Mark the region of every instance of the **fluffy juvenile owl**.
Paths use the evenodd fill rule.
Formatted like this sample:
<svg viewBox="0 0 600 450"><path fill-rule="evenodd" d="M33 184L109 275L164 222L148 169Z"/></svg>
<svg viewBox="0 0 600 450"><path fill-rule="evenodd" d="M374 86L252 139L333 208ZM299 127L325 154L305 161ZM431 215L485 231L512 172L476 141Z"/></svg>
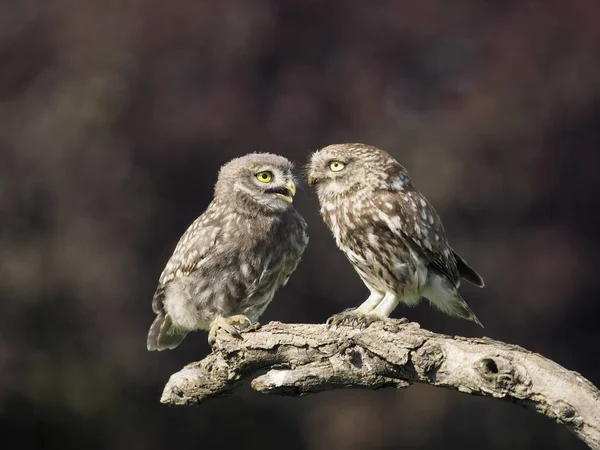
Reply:
<svg viewBox="0 0 600 450"><path fill-rule="evenodd" d="M377 148L361 144L340 144L328 146L313 154L308 166L308 182L317 189L321 215L331 230L339 247L345 254L369 290L371 295L353 313L355 317L348 320L348 314L338 321L356 320L356 316L388 317L400 302L411 307L426 297L434 307L449 315L461 317L482 325L457 290L462 278L480 287L484 286L483 278L464 261L449 245L440 219L430 203L412 184L406 169L387 153Z"/></svg>
<svg viewBox="0 0 600 450"><path fill-rule="evenodd" d="M172 349L181 343L190 330L210 330L209 341L213 340L217 329L222 328L238 337L240 328L257 320L274 297L275 291L286 282L296 268L308 242L306 222L291 204L296 191L291 163L284 157L266 153L254 153L232 160L220 169L214 192L214 197L204 213L194 221L181 238L160 277L158 286L151 305L157 316L150 328L147 340L147 350Z"/></svg>

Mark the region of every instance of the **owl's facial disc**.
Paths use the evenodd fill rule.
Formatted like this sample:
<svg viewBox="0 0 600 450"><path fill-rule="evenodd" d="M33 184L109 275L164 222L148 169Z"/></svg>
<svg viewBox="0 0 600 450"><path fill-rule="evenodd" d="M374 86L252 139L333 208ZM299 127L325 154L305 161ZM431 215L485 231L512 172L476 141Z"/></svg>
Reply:
<svg viewBox="0 0 600 450"><path fill-rule="evenodd" d="M315 187L319 192L343 190L348 187L348 180L352 173L356 172L353 159L344 155L321 151L314 154L307 168L308 176L308 185Z"/></svg>
<svg viewBox="0 0 600 450"><path fill-rule="evenodd" d="M268 165L250 168L246 175L250 178L250 183L244 182L236 184L238 189L253 198L254 201L270 210L276 211L285 209L291 204L296 193L296 186L293 180L293 176L290 170L276 166Z"/></svg>

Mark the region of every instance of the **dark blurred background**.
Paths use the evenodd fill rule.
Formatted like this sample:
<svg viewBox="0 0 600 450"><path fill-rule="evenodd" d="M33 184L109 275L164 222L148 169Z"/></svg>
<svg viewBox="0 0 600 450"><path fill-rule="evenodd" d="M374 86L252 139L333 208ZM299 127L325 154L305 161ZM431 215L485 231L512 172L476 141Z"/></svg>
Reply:
<svg viewBox="0 0 600 450"><path fill-rule="evenodd" d="M511 0L321 1L3 0L0 4L0 429L3 445L14 442L22 449L169 449L173 448L326 449L427 449L484 447L490 449L582 449L586 446L553 422L509 403L423 386L400 390L330 392L298 399L263 396L246 388L196 408L169 408L158 403L168 375L209 352L206 333L194 333L176 350L158 354L145 351L146 334L153 317L151 299L160 273L182 232L210 201L218 167L233 157L264 150L282 154L302 166L310 152L331 143L360 142L376 145L396 156L442 216L452 245L487 279L484 291L465 285L461 291L486 327L483 331L468 322L445 317L426 306L394 312L438 332L493 338L516 343L544 355L600 384L598 279L600 166L600 4L595 0L516 1ZM315 194L306 188L295 203L309 223L311 243L298 269L261 321L318 322L365 299L368 293L318 217Z"/></svg>

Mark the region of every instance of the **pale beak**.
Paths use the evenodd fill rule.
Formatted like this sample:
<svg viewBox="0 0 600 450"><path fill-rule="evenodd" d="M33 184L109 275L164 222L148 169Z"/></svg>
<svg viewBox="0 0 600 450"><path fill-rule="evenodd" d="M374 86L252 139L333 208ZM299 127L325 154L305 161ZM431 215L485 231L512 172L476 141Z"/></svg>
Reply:
<svg viewBox="0 0 600 450"><path fill-rule="evenodd" d="M289 196L282 194L278 193L277 195L283 200L288 203L293 203L293 196L295 196L296 192L296 187L294 182L291 178L285 185L288 190L291 194L291 196Z"/></svg>
<svg viewBox="0 0 600 450"><path fill-rule="evenodd" d="M292 196L295 196L296 194L296 186L293 180L291 178L286 184L286 186L292 194Z"/></svg>

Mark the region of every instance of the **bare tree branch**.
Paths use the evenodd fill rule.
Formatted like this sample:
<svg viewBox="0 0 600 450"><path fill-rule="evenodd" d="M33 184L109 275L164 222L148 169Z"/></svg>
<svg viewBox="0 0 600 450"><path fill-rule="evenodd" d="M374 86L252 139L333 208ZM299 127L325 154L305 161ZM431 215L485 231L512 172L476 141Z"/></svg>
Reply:
<svg viewBox="0 0 600 450"><path fill-rule="evenodd" d="M294 396L341 388L361 388L376 389L386 387L406 388L413 383L424 383L472 394L505 399L543 414L568 428L593 449L600 450L600 393L594 385L577 373L566 369L548 359L520 347L484 338L469 338L446 336L421 329L417 323L391 319L375 322L365 329L346 326L329 328L325 325L269 323L261 328L244 333L241 341L221 331L211 354L201 361L190 364L171 377L164 390L161 402L178 405L197 404L230 391L247 378L254 378L250 385L259 392Z"/></svg>

